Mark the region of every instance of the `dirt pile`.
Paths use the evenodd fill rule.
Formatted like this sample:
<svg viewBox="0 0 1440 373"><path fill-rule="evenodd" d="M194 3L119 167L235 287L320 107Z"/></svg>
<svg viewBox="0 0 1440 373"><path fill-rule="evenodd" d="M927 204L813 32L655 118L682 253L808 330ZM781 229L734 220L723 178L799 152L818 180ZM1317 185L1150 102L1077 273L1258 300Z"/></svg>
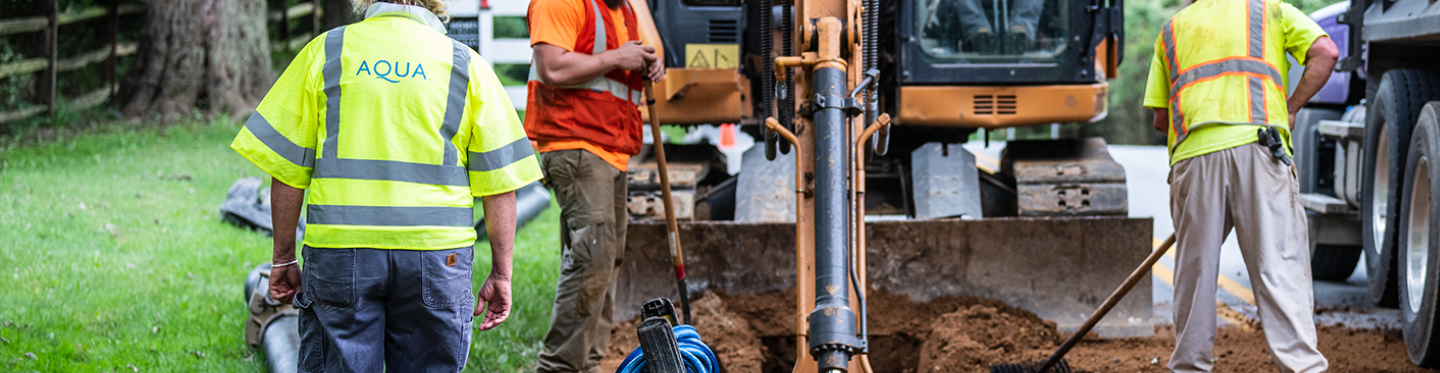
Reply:
<svg viewBox="0 0 1440 373"><path fill-rule="evenodd" d="M1329 361L1329 371L1338 372L1435 372L1417 367L1409 362L1402 336L1397 329L1357 329L1341 327L1322 327L1317 330L1320 351ZM1158 326L1156 337L1084 341L1067 356L1072 366L1095 372L1167 372L1166 366L1174 345L1173 325ZM1262 331L1249 332L1223 326L1217 332L1214 352L1216 373L1243 372L1277 372L1270 359L1268 346Z"/></svg>
<svg viewBox="0 0 1440 373"><path fill-rule="evenodd" d="M922 338L918 371L951 372L987 371L990 364L998 362L1017 362L1033 358L1033 351L1053 348L1060 337L1054 323L1041 320L1032 313L1008 307L1000 308L984 305L973 305L941 316L935 321L927 338Z"/></svg>
<svg viewBox="0 0 1440 373"><path fill-rule="evenodd" d="M875 373L987 372L990 364L1045 360L1062 339L1054 324L1027 312L994 300L969 297L941 297L927 303L913 303L905 296L875 290L869 293L870 360ZM691 309L701 337L715 350L726 372L790 372L797 352L793 332L796 320L794 288L783 292L761 295L704 294L695 299ZM1320 349L1330 362L1330 372L1435 372L1410 365L1400 331L1388 329L1356 329L1340 327L1323 327L1318 330ZM1066 358L1078 372L1164 372L1174 345L1173 326L1159 326L1155 337L1106 340L1088 339L1079 343ZM1216 335L1214 372L1275 372L1263 332L1221 327ZM637 344L634 321L617 324L613 329L610 349L602 368L610 373Z"/></svg>
<svg viewBox="0 0 1440 373"><path fill-rule="evenodd" d="M727 373L760 373L765 359L765 347L746 318L727 309L724 301L717 294L706 292L691 302L693 324L701 338L712 350ZM613 372L628 354L640 345L636 333L638 319L614 324L612 328L611 339L607 354L602 363L602 371Z"/></svg>

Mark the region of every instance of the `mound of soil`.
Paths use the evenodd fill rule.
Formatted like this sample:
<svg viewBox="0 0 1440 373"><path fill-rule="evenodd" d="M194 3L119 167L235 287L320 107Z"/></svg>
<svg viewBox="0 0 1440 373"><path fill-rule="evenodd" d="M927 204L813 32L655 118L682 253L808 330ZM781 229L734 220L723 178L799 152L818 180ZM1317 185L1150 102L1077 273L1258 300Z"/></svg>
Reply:
<svg viewBox="0 0 1440 373"><path fill-rule="evenodd" d="M1320 350L1330 363L1329 372L1435 372L1417 367L1409 362L1402 335L1395 329L1358 329L1342 327L1319 327L1317 331ZM1081 342L1067 357L1072 366L1095 372L1167 372L1168 359L1174 348L1174 336L1173 325L1157 326L1157 336L1149 338L1133 338L1114 340L1093 340ZM1239 372L1273 372L1277 371L1270 359L1269 349L1262 331L1249 332L1234 328L1222 327L1217 332L1214 352L1216 373Z"/></svg>
<svg viewBox="0 0 1440 373"><path fill-rule="evenodd" d="M1053 323L999 301L972 297L941 297L927 303L913 303L906 296L880 291L869 292L870 361L875 373L987 372L991 364L1045 360L1063 337ZM796 355L794 289L763 295L702 294L692 304L693 317L700 335L716 353L726 373L755 372L790 372ZM1320 350L1330 361L1330 372L1435 372L1410 365L1400 331L1389 329L1357 329L1341 327L1321 327L1318 331ZM1157 326L1155 337L1106 340L1086 338L1067 355L1070 365L1078 371L1099 372L1164 372L1174 345L1173 325ZM1217 331L1215 346L1215 372L1275 372L1263 332L1224 327ZM635 336L635 321L616 323L602 371L613 372L626 355L639 344Z"/></svg>
<svg viewBox="0 0 1440 373"><path fill-rule="evenodd" d="M710 347L727 373L760 373L765 359L765 347L746 318L727 309L726 305L718 295L707 292L692 301L692 322L703 342ZM602 362L602 372L613 372L628 354L639 346L636 334L638 319L614 324L612 328L611 339L607 355Z"/></svg>
<svg viewBox="0 0 1440 373"><path fill-rule="evenodd" d="M921 345L918 370L940 372L958 372L987 371L990 364L998 362L1018 362L1031 358L1033 351L1053 348L1060 337L1054 323L1043 321L1030 312L1008 307L1000 308L984 305L974 305L943 315L935 321L928 336Z"/></svg>

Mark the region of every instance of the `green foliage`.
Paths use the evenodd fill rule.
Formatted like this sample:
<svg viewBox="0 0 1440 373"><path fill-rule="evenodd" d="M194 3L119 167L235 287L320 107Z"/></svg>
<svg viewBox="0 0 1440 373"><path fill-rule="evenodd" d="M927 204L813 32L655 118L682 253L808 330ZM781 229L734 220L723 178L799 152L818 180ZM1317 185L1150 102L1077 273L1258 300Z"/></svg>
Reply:
<svg viewBox="0 0 1440 373"><path fill-rule="evenodd" d="M528 27L523 16L494 16L493 36L497 39L529 39Z"/></svg>
<svg viewBox="0 0 1440 373"><path fill-rule="evenodd" d="M24 137L38 130L75 127L99 120L107 120L114 117L114 111L104 106L85 110L74 109L69 103L73 98L108 88L106 63L91 63L84 68L60 73L56 76L57 100L55 117L41 115L0 125L0 134L12 138ZM120 17L116 35L109 32L107 18L102 17L61 26L58 35L58 57L63 59L107 50L112 37L122 43L138 41L143 19L139 14ZM35 74L21 74L0 79L0 113L34 107L45 101L36 95L39 89ZM40 58L41 32L27 32L0 37L0 64L11 63L26 59ZM35 0L5 0L5 18L41 16L40 2ZM77 13L89 8L108 6L110 2L99 0L59 0L56 5L60 13ZM119 57L113 75L117 81L123 78L134 59L134 55ZM130 3L143 1L125 1Z"/></svg>
<svg viewBox="0 0 1440 373"><path fill-rule="evenodd" d="M522 86L526 85L529 78L529 64L503 63L494 64L494 69L502 85L507 86Z"/></svg>
<svg viewBox="0 0 1440 373"><path fill-rule="evenodd" d="M194 124L115 131L113 126L88 129L83 135L48 143L0 150L0 206L0 284L0 338L0 371L30 372L115 371L172 371L263 372L264 355L246 348L243 337L245 317L240 286L251 267L270 260L271 238L222 223L216 211L233 180L265 174L228 148L241 124L223 121L208 125ZM559 268L558 209L552 208L517 233L513 285L515 308L506 324L474 335L467 372L515 371L532 365L547 327ZM488 246L478 244L475 280L477 289L488 270Z"/></svg>

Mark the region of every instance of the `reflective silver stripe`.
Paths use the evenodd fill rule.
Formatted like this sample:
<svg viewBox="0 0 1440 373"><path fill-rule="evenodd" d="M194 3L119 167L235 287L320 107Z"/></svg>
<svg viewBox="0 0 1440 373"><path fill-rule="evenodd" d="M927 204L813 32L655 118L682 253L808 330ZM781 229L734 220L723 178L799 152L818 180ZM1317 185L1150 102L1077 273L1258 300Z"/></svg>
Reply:
<svg viewBox="0 0 1440 373"><path fill-rule="evenodd" d="M591 4L595 14L595 33L593 50L592 54L598 54L606 50L607 39L604 16L596 0L587 0Z"/></svg>
<svg viewBox="0 0 1440 373"><path fill-rule="evenodd" d="M454 45L447 103L442 125L439 132L444 152L442 160L442 165L453 166L458 165L458 155L457 150L452 140L455 136L463 116L467 97L470 78L469 66L471 59L470 50L464 45L457 41L452 40Z"/></svg>
<svg viewBox="0 0 1440 373"><path fill-rule="evenodd" d="M407 182L421 184L456 186L469 186L468 176L463 168L452 165L441 165L382 160L323 158L316 162L312 178L372 180Z"/></svg>
<svg viewBox="0 0 1440 373"><path fill-rule="evenodd" d="M257 111L250 116L244 125L258 140L280 156L300 167L314 167L315 161L315 150L297 145L281 134Z"/></svg>
<svg viewBox="0 0 1440 373"><path fill-rule="evenodd" d="M1170 101L1171 105L1172 125L1176 126L1177 137L1176 146L1185 141L1193 128L1180 129L1184 117L1178 110L1181 88L1197 81L1222 75L1228 73L1248 73L1261 75L1265 77L1248 76L1245 82L1250 98L1249 106L1251 124L1260 125L1268 125L1266 102L1267 85L1279 84L1282 80L1277 69L1265 61L1265 13L1267 9L1266 0L1249 0L1247 13L1248 33L1248 56L1255 59L1230 59L1198 65L1177 76L1178 67L1175 61L1173 26L1168 23L1161 33L1167 50L1167 61L1170 65L1171 83Z"/></svg>
<svg viewBox="0 0 1440 373"><path fill-rule="evenodd" d="M606 92L621 100L629 102L638 106L642 104L643 94L639 91L632 90L626 84L612 80L602 75L585 83L569 86L560 86L554 88L571 89L582 89L600 92ZM535 67L535 64L531 64L529 80L539 82L538 71Z"/></svg>
<svg viewBox="0 0 1440 373"><path fill-rule="evenodd" d="M365 206L343 205L318 205L312 204L307 206L307 224L373 226L440 226L469 227L473 225L473 208L457 207L407 206Z"/></svg>
<svg viewBox="0 0 1440 373"><path fill-rule="evenodd" d="M1262 79L1257 77L1250 77L1248 81L1250 100L1251 122L1257 124L1264 124L1268 123L1267 116L1266 99L1266 91L1264 83Z"/></svg>
<svg viewBox="0 0 1440 373"><path fill-rule="evenodd" d="M467 167L469 171L490 171L500 169L510 165L534 154L528 138L523 137L511 143L496 149L480 153L470 152L468 154L469 163Z"/></svg>
<svg viewBox="0 0 1440 373"><path fill-rule="evenodd" d="M1162 30L1162 40L1165 49L1167 69L1169 72L1169 79L1172 89L1172 93L1170 96L1170 103L1171 125L1178 134L1184 135L1181 126L1183 123L1183 118L1178 107L1178 95L1175 94L1175 88L1179 75L1179 66L1177 65L1174 35L1173 34L1173 18L1165 24Z"/></svg>
<svg viewBox="0 0 1440 373"><path fill-rule="evenodd" d="M1175 42L1173 32L1173 19L1165 24L1162 30L1162 38L1166 51L1166 62L1168 66L1169 74L1172 85L1177 80L1179 72L1179 67L1177 64L1175 46Z"/></svg>
<svg viewBox="0 0 1440 373"><path fill-rule="evenodd" d="M560 88L586 89L598 92L606 92L619 99L625 101L640 105L641 101L635 97L634 92L629 86L623 83L602 76L584 83L572 86L562 87Z"/></svg>
<svg viewBox="0 0 1440 373"><path fill-rule="evenodd" d="M1277 70L1265 62L1247 59L1229 59L1198 65L1184 72L1175 80L1171 81L1171 98L1176 97L1182 87L1199 80L1213 77L1229 73L1251 73L1264 75L1269 77L1271 83L1282 81Z"/></svg>
<svg viewBox="0 0 1440 373"><path fill-rule="evenodd" d="M1179 108L1179 99L1178 96L1171 99L1171 108L1170 112L1172 125L1175 129L1177 133L1183 139L1184 136L1188 135L1189 128L1182 128L1183 120L1183 116Z"/></svg>
<svg viewBox="0 0 1440 373"><path fill-rule="evenodd" d="M1262 59L1265 57L1264 52L1264 25L1266 6L1265 0L1250 0L1248 12L1249 48L1249 56Z"/></svg>
<svg viewBox="0 0 1440 373"><path fill-rule="evenodd" d="M338 158L338 140L341 90L340 83L342 72L341 53L343 44L344 26L328 31L324 45L325 51L325 61L323 66L324 90L326 97L326 138L323 144L322 158Z"/></svg>

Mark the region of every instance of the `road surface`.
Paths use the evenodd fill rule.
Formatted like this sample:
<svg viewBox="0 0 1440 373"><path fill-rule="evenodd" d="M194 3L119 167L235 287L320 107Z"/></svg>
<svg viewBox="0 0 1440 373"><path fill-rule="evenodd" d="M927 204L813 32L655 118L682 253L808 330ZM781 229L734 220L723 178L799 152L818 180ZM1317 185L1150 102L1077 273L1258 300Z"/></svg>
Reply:
<svg viewBox="0 0 1440 373"><path fill-rule="evenodd" d="M1154 233L1157 244L1175 231L1169 210L1168 157L1165 146L1131 146L1111 145L1110 153L1126 170L1130 217L1154 217ZM1369 303L1364 265L1360 265L1344 283L1316 281L1315 286L1316 309L1326 311L1317 316L1317 322L1328 325L1340 324L1361 328L1400 327L1399 311L1395 309L1379 308ZM1222 246L1218 299L1236 313L1219 312L1222 323L1233 324L1258 319L1246 268L1233 232ZM1173 287L1167 273L1173 273L1174 255L1168 255L1156 264L1153 291L1157 323L1173 323ZM977 156L977 163L995 163L1005 143L992 141L987 148L984 143L969 143L964 146Z"/></svg>

